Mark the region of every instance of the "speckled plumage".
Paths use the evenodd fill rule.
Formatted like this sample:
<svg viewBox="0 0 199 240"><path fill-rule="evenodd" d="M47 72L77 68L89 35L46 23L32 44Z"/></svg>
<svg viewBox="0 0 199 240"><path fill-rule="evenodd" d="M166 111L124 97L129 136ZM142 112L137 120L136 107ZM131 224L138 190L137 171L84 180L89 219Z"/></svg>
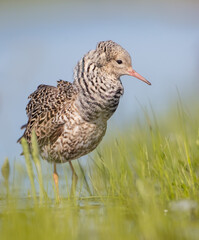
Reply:
<svg viewBox="0 0 199 240"><path fill-rule="evenodd" d="M28 117L28 123L22 127L26 128L23 136L30 144L32 131L35 131L43 158L51 162L60 163L72 160L80 157L90 152L95 149L102 139L106 131L107 125L107 121L115 111L119 103L120 98L123 93L123 87L119 77L126 74L130 75L137 74L132 68L130 54L119 45L112 41L105 41L99 43L95 49L88 52L77 64L74 71L74 82L70 83L66 81L61 80L57 82L57 87L42 85L38 86L37 90L29 96L30 100L26 108L26 112Z"/></svg>

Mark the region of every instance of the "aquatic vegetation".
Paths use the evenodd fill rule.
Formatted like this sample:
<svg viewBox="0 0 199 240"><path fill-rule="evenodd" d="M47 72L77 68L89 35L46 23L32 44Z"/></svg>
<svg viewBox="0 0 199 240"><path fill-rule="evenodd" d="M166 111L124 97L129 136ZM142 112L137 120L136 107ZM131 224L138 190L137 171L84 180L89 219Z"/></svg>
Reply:
<svg viewBox="0 0 199 240"><path fill-rule="evenodd" d="M79 239L158 239L198 239L199 231L199 209L198 205L199 193L199 155L198 138L199 118L198 111L185 110L180 103L176 109L158 118L153 114L149 114L144 110L145 120L138 120L133 126L129 125L121 132L117 132L109 139L103 142L86 162L84 158L73 163L79 177L75 195L70 196L71 174L66 163L60 166L60 199L58 199L51 174L52 166L44 161L40 161L36 139L33 142L31 158L27 144L23 141L24 162L26 166L15 163L13 167L6 158L2 168L2 180L0 186L0 233L1 239ZM9 171L14 172L11 176Z"/></svg>

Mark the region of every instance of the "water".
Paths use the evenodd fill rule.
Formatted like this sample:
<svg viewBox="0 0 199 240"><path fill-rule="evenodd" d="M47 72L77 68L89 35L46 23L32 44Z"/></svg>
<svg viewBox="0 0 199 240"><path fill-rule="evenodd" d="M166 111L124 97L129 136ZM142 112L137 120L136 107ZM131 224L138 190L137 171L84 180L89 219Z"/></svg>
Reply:
<svg viewBox="0 0 199 240"><path fill-rule="evenodd" d="M61 79L72 81L73 68L82 55L91 49L95 48L97 42L111 39L121 44L132 56L134 69L153 83L151 87L135 79L125 76L122 80L125 90L125 94L116 113L109 123L109 135L113 127L121 127L125 121L132 121L141 110L139 103L145 106L151 104L156 111L165 111L176 96L178 89L182 96L193 95L193 89L198 90L198 56L199 50L198 46L199 34L198 22L199 20L197 4L174 3L172 7L166 4L162 5L154 2L148 6L146 1L141 4L101 3L78 3L77 5L60 2L54 5L43 2L43 4L21 5L1 3L0 14L0 82L1 86L0 93L0 165L7 155L11 160L18 158L22 148L16 142L22 133L19 127L27 121L25 110L28 95L41 83L52 85L56 85L56 80Z"/></svg>

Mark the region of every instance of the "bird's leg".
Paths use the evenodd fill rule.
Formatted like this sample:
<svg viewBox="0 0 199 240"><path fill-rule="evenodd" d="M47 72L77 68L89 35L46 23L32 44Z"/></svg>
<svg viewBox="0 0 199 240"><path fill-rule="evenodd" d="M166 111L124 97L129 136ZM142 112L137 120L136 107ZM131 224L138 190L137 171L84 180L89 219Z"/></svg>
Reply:
<svg viewBox="0 0 199 240"><path fill-rule="evenodd" d="M74 196L75 190L76 192L76 187L78 179L78 177L70 160L69 163L69 164L72 171L72 181L71 192L71 196Z"/></svg>
<svg viewBox="0 0 199 240"><path fill-rule="evenodd" d="M58 174L56 168L56 163L54 163L54 168L53 177L56 189L56 191L58 199L59 199L59 180L58 182L59 179Z"/></svg>

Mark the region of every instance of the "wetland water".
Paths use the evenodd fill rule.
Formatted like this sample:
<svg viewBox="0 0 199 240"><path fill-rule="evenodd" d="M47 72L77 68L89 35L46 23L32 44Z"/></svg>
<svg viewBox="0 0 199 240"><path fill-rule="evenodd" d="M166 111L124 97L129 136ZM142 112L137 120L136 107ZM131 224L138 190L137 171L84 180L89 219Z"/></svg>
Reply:
<svg viewBox="0 0 199 240"><path fill-rule="evenodd" d="M126 5L114 4L114 11L111 4L106 3L106 8L99 4L87 4L82 6L80 2L76 4L37 4L25 5L5 4L0 7L0 32L1 36L0 53L0 80L1 84L0 93L0 164L7 157L12 161L19 158L21 151L20 145L15 143L22 134L20 128L27 120L25 110L28 95L36 89L39 84L55 85L57 80L61 79L72 81L73 69L79 59L87 52L95 47L97 42L111 39L122 45L132 56L135 70L152 82L152 86L148 86L138 80L126 76L121 79L126 91L120 102L119 107L113 117L109 122L108 133L123 126L127 122L131 122L142 112L140 105L147 106L152 105L155 110L162 112L166 110L171 100L176 98L177 88L183 97L189 95L189 89L193 87L198 92L198 58L199 54L198 45L199 38L197 5L181 3L180 7L172 8L166 3L160 5L156 3L148 5L146 0L145 5L139 4Z"/></svg>
<svg viewBox="0 0 199 240"><path fill-rule="evenodd" d="M69 4L63 3L51 5L50 3L25 5L3 4L0 8L0 32L1 36L0 53L0 167L7 156L10 162L9 192L0 173L0 239L5 240L16 239L25 240L56 239L95 240L112 239L116 240L127 239L144 239L148 240L175 239L199 240L199 220L198 201L199 197L198 160L199 153L198 140L199 112L197 107L199 83L198 78L198 57L199 25L198 4L187 3L183 1L177 2L171 7L170 2L162 4L157 2L148 5L146 0L144 5L128 3L98 5L94 4ZM60 188L61 202L57 202L52 175L52 166L45 161L41 162L44 192L41 191L37 172L34 168L33 180L36 190L35 197L29 180L24 158L20 156L22 149L16 141L22 134L20 126L26 122L25 108L28 96L40 84L55 85L56 80L62 79L71 81L73 68L79 59L89 50L95 48L97 42L111 39L116 41L132 54L134 69L153 83L150 87L130 77L123 77L122 81L126 91L114 116L109 122L108 133L96 152L80 161L82 169L77 160L73 163L79 177L75 198L69 198L71 182L71 173L66 163L57 167L60 175ZM158 117L141 121L134 121L146 107L151 105ZM174 102L178 91L184 101L182 106ZM188 102L193 96L197 96L197 101ZM160 113L164 113L164 118L160 119ZM127 131L122 131L125 125ZM110 138L114 131L115 136Z"/></svg>

